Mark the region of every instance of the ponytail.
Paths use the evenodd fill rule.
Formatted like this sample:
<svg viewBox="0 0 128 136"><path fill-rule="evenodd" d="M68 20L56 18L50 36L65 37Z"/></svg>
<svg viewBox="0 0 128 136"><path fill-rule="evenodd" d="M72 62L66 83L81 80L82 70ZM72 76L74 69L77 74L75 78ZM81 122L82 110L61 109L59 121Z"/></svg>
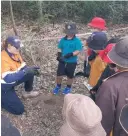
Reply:
<svg viewBox="0 0 128 136"><path fill-rule="evenodd" d="M8 46L7 41L5 39L2 43L1 47L1 51L6 49Z"/></svg>

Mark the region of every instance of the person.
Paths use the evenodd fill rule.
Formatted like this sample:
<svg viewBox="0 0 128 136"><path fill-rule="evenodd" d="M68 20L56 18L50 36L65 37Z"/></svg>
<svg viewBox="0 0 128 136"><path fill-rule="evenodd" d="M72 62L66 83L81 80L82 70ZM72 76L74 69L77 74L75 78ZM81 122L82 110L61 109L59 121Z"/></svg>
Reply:
<svg viewBox="0 0 128 136"><path fill-rule="evenodd" d="M113 132L113 136L127 136L127 135L122 128L119 122L119 115L123 106L126 104L127 104L128 92L128 43L128 36L120 38L120 39L108 54L109 59L115 64L118 70L118 72L104 80L102 84L97 92L96 97L96 103L99 107L101 110L103 115L102 122L101 122L107 134L107 136L109 136L111 132Z"/></svg>
<svg viewBox="0 0 128 136"><path fill-rule="evenodd" d="M1 136L21 136L21 135L18 129L14 126L12 124L9 119L10 118L5 117L7 116L1 115Z"/></svg>
<svg viewBox="0 0 128 136"><path fill-rule="evenodd" d="M84 67L83 72L80 72L82 71L76 73L75 76L75 77L79 76L83 76L88 78L90 74L90 70L91 68L88 62L93 61L91 60L95 59L96 55L96 53L92 50L89 48L88 47L88 43L90 40L91 36L89 36L85 43L85 48L86 46L87 50L85 50L85 54L86 58L85 56ZM88 24L88 25L92 30L93 31L91 35L92 35L96 32L102 32L106 33L103 31L107 30L106 23L106 22L103 18L99 17L94 17Z"/></svg>
<svg viewBox="0 0 128 136"><path fill-rule="evenodd" d="M88 78L89 77L91 66L90 68L89 62L93 60L94 58L95 60L96 54L96 53L90 50L92 53L88 54L90 53L86 54L88 53L85 51L85 55L84 66L83 72L81 71L76 73L75 76L76 77L83 76ZM113 44L117 42L119 38L120 37L114 36L113 36L108 40L106 45L108 45L113 43ZM107 72L105 72L106 74L109 69L109 66L107 66L105 71ZM112 67L115 65L111 65ZM89 48L88 49L89 51ZM89 57L86 57L87 56Z"/></svg>
<svg viewBox="0 0 128 136"><path fill-rule="evenodd" d="M33 82L34 76L39 74L38 69L40 68L36 66L28 67L24 61L23 60L19 52L20 48L22 45L21 41L20 40L17 36L10 36L5 40L4 44L4 48L1 53L1 105L4 109L13 114L19 115L23 113L24 111L24 106L21 101L17 95L15 91L15 86L20 85L18 84L24 83L24 85L25 91L22 93L24 98L26 98L38 96L39 92L37 91L32 91L33 89Z"/></svg>
<svg viewBox="0 0 128 136"><path fill-rule="evenodd" d="M128 104L126 104L126 106L125 104L121 110L120 117L119 116L119 121L122 127L127 134L128 134Z"/></svg>
<svg viewBox="0 0 128 136"><path fill-rule="evenodd" d="M116 45L114 44L108 44L106 48L103 50L99 52L99 55L103 61L107 63L107 65L100 77L96 85L91 89L90 88L91 99L92 97L95 102L95 96L97 92L97 91L101 85L104 79L105 79L114 74L116 73L114 72L117 72L116 64L115 64L109 59L107 55L110 50Z"/></svg>
<svg viewBox="0 0 128 136"><path fill-rule="evenodd" d="M102 114L99 108L94 102L92 99L87 96L79 94L66 94L64 98L64 102L62 112L63 117L64 121L64 124L61 126L60 131L60 136L96 136L106 136L106 133L101 124L102 116Z"/></svg>
<svg viewBox="0 0 128 136"><path fill-rule="evenodd" d="M89 25L92 29L93 27L93 32L95 28L96 31L102 31L107 30L106 23L105 19L104 19L100 17L96 17L92 18L92 20L88 23L88 27Z"/></svg>
<svg viewBox="0 0 128 136"><path fill-rule="evenodd" d="M74 73L76 68L77 62L77 56L80 52L82 49L82 43L80 39L75 36L75 35L77 32L76 24L74 23L68 23L65 25L65 29L64 31L66 35L66 36L61 39L58 45L58 47L60 51L59 53L58 51L58 55L57 59L59 62L57 72L57 77L56 81L57 85L56 86L53 90L53 94L58 94L61 88L62 79L65 74L67 77L67 86L63 91L63 92L61 93L66 94L71 92L71 88L73 81Z"/></svg>
<svg viewBox="0 0 128 136"><path fill-rule="evenodd" d="M89 90L96 85L102 73L106 67L107 64L103 61L99 55L99 53L100 51L105 49L107 41L107 37L105 33L101 32L95 32L95 34L94 32L92 36L91 34L90 41L88 41L88 48L89 48L94 51L96 55L95 56L92 60L92 61L89 62L90 66L91 66L89 79L87 83L85 80L84 84L88 89Z"/></svg>

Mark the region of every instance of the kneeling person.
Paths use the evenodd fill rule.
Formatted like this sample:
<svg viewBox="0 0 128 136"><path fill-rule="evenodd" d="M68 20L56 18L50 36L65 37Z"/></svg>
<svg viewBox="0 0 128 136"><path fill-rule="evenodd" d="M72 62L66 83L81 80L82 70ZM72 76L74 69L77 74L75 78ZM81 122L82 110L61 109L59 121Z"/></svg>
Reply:
<svg viewBox="0 0 128 136"><path fill-rule="evenodd" d="M24 98L33 97L38 95L39 93L36 91L32 91L33 87L33 83L34 75L37 75L38 73L38 67L32 66L34 67L28 67L24 61L23 61L21 56L19 52L20 46L21 48L21 43L18 37L8 37L5 41L4 45L4 49L2 50L1 57L1 106L9 112L13 114L19 115L23 113L24 111L24 106L19 98L16 93L14 87L22 83L24 83L25 92L23 94Z"/></svg>

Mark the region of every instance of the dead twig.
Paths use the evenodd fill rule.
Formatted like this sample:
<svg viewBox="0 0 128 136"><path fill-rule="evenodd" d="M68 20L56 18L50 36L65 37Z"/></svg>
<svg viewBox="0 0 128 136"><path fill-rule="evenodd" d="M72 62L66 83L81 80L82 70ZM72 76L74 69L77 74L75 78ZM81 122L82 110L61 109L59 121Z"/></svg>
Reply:
<svg viewBox="0 0 128 136"><path fill-rule="evenodd" d="M61 39L63 37L61 36L57 37L50 37L41 39L37 39L27 40L25 41L31 41L29 42L34 41L43 41L54 40ZM92 34L90 33L86 33L84 34L78 34L75 36L81 37Z"/></svg>
<svg viewBox="0 0 128 136"><path fill-rule="evenodd" d="M123 28L115 29L114 32L115 32L128 29L128 27ZM111 31L111 30L110 29L110 31ZM112 31L113 31L113 30L112 29Z"/></svg>

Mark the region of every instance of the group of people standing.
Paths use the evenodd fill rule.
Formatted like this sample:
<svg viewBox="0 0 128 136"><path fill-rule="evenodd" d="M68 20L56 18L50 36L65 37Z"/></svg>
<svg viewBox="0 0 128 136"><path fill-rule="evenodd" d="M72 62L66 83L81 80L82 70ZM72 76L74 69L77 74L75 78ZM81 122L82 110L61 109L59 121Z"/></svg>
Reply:
<svg viewBox="0 0 128 136"><path fill-rule="evenodd" d="M122 37L116 37L108 40L107 36L104 30L106 30L106 23L104 19L99 17L94 17L88 25L94 30L87 40L85 45L87 49L86 56L87 56L84 63L84 71L76 73L75 76L76 77L82 74L83 76L88 78L88 81L83 83L90 92L90 98L86 96L78 94L71 94L73 80L75 71L77 64L77 58L78 54L82 51L82 43L80 39L76 37L77 29L75 23L66 24L65 28L65 32L66 36L59 41L58 47L59 51L58 53L57 60L59 61L58 66L57 73L56 86L53 90L53 94L58 94L61 90L62 77L66 75L67 77L67 84L66 88L62 92L63 94L67 94L64 99L63 112L63 116L65 120L65 124L61 128L60 132L61 136L87 136L85 135L92 136L128 136L128 115L125 109L125 113L123 115L125 127L122 128L119 119L122 107L128 105L128 36Z"/></svg>
<svg viewBox="0 0 128 136"><path fill-rule="evenodd" d="M80 72L75 74L75 70L77 66L78 55L83 49L81 40L76 36L77 32L77 28L75 23L66 23L64 31L66 35L59 41L57 58L58 64L56 83L56 85L52 92L55 95L60 93L63 76L67 75L67 85L63 91L62 89L62 93L65 94L63 108L62 112L65 122L60 129L60 135L63 136L127 136L128 134L128 36L117 38L115 38L108 40L107 36L104 30L106 30L106 23L104 19L99 17L94 17L88 25L93 29L93 33L90 35L86 41L85 48L87 49L86 53L86 57L84 63L84 68L83 72ZM15 91L15 86L24 83L24 89L23 96L24 98L35 97L39 95L39 91L33 91L33 78L39 74L38 69L40 68L36 66L28 67L21 57L19 50L21 48L22 44L18 37L12 37L8 37L3 44L3 49L1 53L1 106L9 112L13 114L19 115L24 112L24 106ZM74 77L78 76L82 73L83 76L88 78L88 82L84 82L84 84L89 91L90 97L79 94L71 94L72 90L72 85Z"/></svg>

